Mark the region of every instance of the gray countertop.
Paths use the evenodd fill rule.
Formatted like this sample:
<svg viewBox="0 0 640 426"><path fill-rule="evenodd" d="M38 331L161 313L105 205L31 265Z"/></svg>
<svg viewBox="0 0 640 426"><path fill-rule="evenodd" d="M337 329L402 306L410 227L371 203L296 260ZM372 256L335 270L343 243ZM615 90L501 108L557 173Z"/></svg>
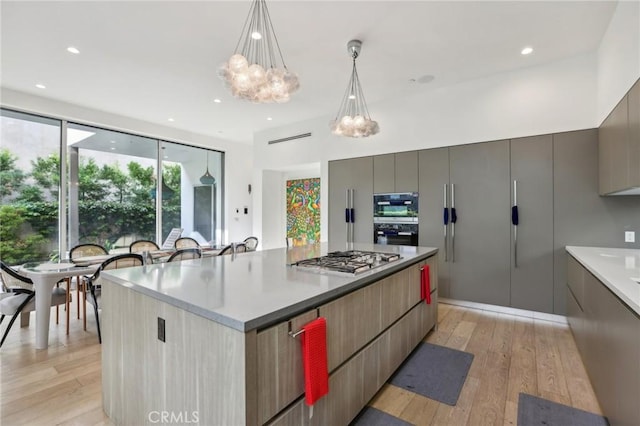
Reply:
<svg viewBox="0 0 640 426"><path fill-rule="evenodd" d="M276 249L168 263L105 271L102 276L112 282L128 287L133 290L243 332L266 326L283 320L373 282L437 253L437 248L362 244L352 244L348 249L396 253L400 254L401 260L355 275L331 272L320 273L288 266L298 260L325 255L328 251L345 250L345 247L331 247L326 243L300 247Z"/></svg>
<svg viewBox="0 0 640 426"><path fill-rule="evenodd" d="M605 285L636 313L640 316L640 250L636 249L603 248L595 247L585 247L567 246L566 250L581 264Z"/></svg>

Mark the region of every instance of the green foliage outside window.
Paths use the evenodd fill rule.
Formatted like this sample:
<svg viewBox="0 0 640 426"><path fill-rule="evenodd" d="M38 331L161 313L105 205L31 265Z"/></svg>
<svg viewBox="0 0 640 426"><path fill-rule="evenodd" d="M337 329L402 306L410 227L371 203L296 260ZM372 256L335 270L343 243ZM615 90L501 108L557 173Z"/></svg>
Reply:
<svg viewBox="0 0 640 426"><path fill-rule="evenodd" d="M31 169L28 173L16 167L16 157L5 147L0 152L0 199L2 203L0 210L0 256L6 263L15 264L35 260L41 260L57 256L50 246L50 242L57 239L58 219L59 170L60 166L59 156L54 154L31 161ZM151 240L155 239L156 208L155 201L155 175L153 167L145 167L135 162L129 162L124 170L118 164L99 166L90 158L79 163L79 203L78 207L80 220L79 238L80 242L94 242L110 248L120 236L134 234ZM163 184L171 193L170 197L163 198L163 234L167 234L171 228L180 226L180 165L165 165L163 169Z"/></svg>

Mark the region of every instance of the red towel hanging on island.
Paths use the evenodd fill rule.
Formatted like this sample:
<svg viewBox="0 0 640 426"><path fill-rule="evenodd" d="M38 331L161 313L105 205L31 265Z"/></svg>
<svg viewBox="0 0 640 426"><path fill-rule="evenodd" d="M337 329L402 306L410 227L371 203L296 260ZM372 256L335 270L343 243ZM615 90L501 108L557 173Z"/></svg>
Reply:
<svg viewBox="0 0 640 426"><path fill-rule="evenodd" d="M431 304L431 299L430 278L429 265L425 264L421 269L421 300L426 300L426 304Z"/></svg>
<svg viewBox="0 0 640 426"><path fill-rule="evenodd" d="M326 340L326 322L325 318L321 317L306 324L301 328L305 331L301 334L302 351L303 357L305 384L305 400L308 405L312 405L329 391L328 382L328 370Z"/></svg>

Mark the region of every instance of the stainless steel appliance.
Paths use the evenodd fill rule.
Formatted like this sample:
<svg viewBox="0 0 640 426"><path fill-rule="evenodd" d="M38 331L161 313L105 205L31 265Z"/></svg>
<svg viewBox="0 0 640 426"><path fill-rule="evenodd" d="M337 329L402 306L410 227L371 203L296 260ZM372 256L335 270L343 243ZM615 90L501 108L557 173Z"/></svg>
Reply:
<svg viewBox="0 0 640 426"><path fill-rule="evenodd" d="M373 208L374 214L374 221L385 222L403 221L404 222L418 222L418 192L408 192L406 193L384 193L374 194L374 204Z"/></svg>
<svg viewBox="0 0 640 426"><path fill-rule="evenodd" d="M407 192L405 193L386 193L374 194L374 222L373 241L377 244L402 245L418 246L418 192Z"/></svg>
<svg viewBox="0 0 640 426"><path fill-rule="evenodd" d="M374 244L393 245L401 245L418 246L418 223L401 223L395 222L393 223L374 223Z"/></svg>
<svg viewBox="0 0 640 426"><path fill-rule="evenodd" d="M324 256L301 260L292 264L293 266L316 272L328 271L355 274L363 272L382 266L400 259L399 254L392 253L374 252L355 250L343 251L331 252Z"/></svg>

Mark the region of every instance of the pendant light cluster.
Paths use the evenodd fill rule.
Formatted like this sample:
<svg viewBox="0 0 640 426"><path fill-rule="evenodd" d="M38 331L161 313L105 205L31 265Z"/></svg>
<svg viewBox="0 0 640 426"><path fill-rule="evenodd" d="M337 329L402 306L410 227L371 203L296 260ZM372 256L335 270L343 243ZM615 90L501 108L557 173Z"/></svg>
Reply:
<svg viewBox="0 0 640 426"><path fill-rule="evenodd" d="M378 123L370 118L356 68L356 60L359 55L362 44L360 40L350 40L347 45L347 49L353 61L352 73L337 114L335 118L330 124L331 130L333 134L350 137L367 137L379 133L379 127Z"/></svg>
<svg viewBox="0 0 640 426"><path fill-rule="evenodd" d="M269 103L274 102L281 103L289 101L291 94L297 91L299 87L299 83L297 75L287 69L273 27L265 0L254 0L252 4L234 54L219 70L219 74L235 97L257 103Z"/></svg>
<svg viewBox="0 0 640 426"><path fill-rule="evenodd" d="M219 70L219 75L231 92L234 97L257 103L281 103L289 101L291 95L299 89L299 83L297 75L287 69L278 43L265 0L253 0L239 40L234 53ZM366 137L377 134L379 130L379 124L370 118L356 68L356 59L360 53L362 43L358 40L352 40L346 45L353 62L351 77L337 115L330 125L333 134L349 137Z"/></svg>

